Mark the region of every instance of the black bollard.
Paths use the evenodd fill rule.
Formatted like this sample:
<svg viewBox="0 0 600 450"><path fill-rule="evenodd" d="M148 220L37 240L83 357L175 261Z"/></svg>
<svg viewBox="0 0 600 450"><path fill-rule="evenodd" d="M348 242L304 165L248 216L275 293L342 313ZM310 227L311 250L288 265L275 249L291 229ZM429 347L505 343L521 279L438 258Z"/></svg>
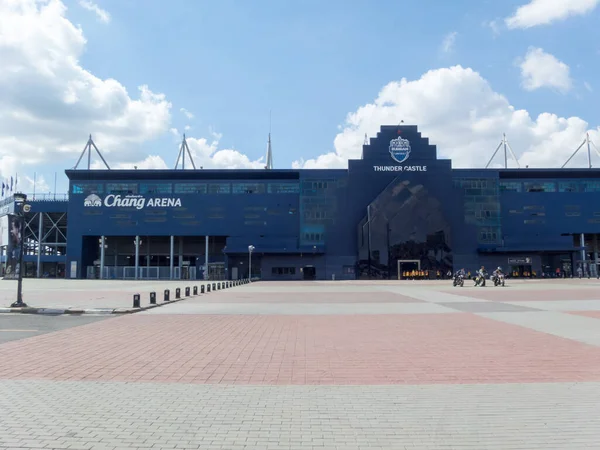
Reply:
<svg viewBox="0 0 600 450"><path fill-rule="evenodd" d="M151 292L150 295L150 304L153 305L151 304L156 304L156 292Z"/></svg>
<svg viewBox="0 0 600 450"><path fill-rule="evenodd" d="M201 285L200 291L203 295L205 292L205 285Z"/></svg>
<svg viewBox="0 0 600 450"><path fill-rule="evenodd" d="M180 299L181 297L181 290L180 288L176 288L175 293L175 297L176 299Z"/></svg>
<svg viewBox="0 0 600 450"><path fill-rule="evenodd" d="M168 289L167 288L164 292L164 299L165 303L166 301L170 301L170 290Z"/></svg>
<svg viewBox="0 0 600 450"><path fill-rule="evenodd" d="M134 294L133 297L133 308L140 308L140 294Z"/></svg>
<svg viewBox="0 0 600 450"><path fill-rule="evenodd" d="M217 289L220 290L221 288L221 282L218 282L217 285Z"/></svg>
<svg viewBox="0 0 600 450"><path fill-rule="evenodd" d="M212 289L213 291L216 290L216 283L212 283Z"/></svg>
<svg viewBox="0 0 600 450"><path fill-rule="evenodd" d="M186 287L185 290L185 296L188 297L190 296L190 287Z"/></svg>
<svg viewBox="0 0 600 450"><path fill-rule="evenodd" d="M208 283L206 288L207 292L210 292L211 291L211 287L210 283Z"/></svg>
<svg viewBox="0 0 600 450"><path fill-rule="evenodd" d="M198 288L199 287L195 286L193 287L193 291L192 291L194 296L197 296L198 294Z"/></svg>

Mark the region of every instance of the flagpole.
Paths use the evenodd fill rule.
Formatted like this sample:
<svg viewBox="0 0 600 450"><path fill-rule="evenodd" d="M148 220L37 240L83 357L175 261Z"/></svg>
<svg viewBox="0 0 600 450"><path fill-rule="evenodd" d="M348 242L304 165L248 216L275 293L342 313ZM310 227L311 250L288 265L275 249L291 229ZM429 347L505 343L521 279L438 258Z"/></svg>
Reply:
<svg viewBox="0 0 600 450"><path fill-rule="evenodd" d="M55 172L54 183L54 200L56 200L56 193L57 177L57 172Z"/></svg>
<svg viewBox="0 0 600 450"><path fill-rule="evenodd" d="M36 172L34 172L33 187L33 200L35 200L36 181Z"/></svg>

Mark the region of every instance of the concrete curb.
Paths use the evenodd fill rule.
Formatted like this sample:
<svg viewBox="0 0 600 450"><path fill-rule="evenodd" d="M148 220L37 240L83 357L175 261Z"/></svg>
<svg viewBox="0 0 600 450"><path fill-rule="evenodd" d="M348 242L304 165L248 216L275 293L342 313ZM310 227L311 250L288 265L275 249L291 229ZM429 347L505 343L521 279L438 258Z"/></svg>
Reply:
<svg viewBox="0 0 600 450"><path fill-rule="evenodd" d="M138 308L93 308L89 309L71 308L50 308L46 307L42 308L29 307L23 308L0 308L0 314L4 313L21 314L61 315L122 315L135 313L170 304L179 302L188 299L200 297L200 294L196 296L185 297L173 300L167 302L163 302Z"/></svg>
<svg viewBox="0 0 600 450"><path fill-rule="evenodd" d="M118 315L131 314L170 304L176 303L188 299L200 297L211 292L207 292L203 294L192 295L180 298L149 305L138 308L93 308L89 309L75 308L57 308L45 307L41 308L31 307L22 308L0 307L0 313L25 314L60 315ZM231 288L238 286L231 286Z"/></svg>

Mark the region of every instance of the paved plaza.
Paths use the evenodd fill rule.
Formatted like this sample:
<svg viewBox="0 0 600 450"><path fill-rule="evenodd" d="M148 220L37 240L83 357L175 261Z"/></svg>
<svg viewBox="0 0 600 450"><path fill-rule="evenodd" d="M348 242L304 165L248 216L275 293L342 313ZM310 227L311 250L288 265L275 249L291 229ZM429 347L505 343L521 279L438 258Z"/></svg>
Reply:
<svg viewBox="0 0 600 450"><path fill-rule="evenodd" d="M95 449L111 450L124 448L155 449L392 449L500 449L596 449L600 440L600 280L511 281L505 288L451 288L451 282L258 282L208 294L135 314L115 317L0 344L0 448Z"/></svg>
<svg viewBox="0 0 600 450"><path fill-rule="evenodd" d="M143 307L149 305L149 292L156 292L159 303L165 289L169 289L173 298L175 289L180 288L183 294L185 287L201 286L208 284L204 281L186 280L175 281L165 280L148 281L122 280L78 280L56 279L39 279L25 278L23 282L23 300L29 307L42 308L83 310L90 309L102 309L106 310L131 309L133 294L140 294ZM16 300L17 280L0 280L0 310L9 306Z"/></svg>

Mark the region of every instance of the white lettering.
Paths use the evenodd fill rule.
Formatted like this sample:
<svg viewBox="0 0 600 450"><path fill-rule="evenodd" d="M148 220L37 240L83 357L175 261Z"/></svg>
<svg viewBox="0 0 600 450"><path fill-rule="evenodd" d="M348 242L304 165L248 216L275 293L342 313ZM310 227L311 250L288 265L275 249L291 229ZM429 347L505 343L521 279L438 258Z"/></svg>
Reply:
<svg viewBox="0 0 600 450"><path fill-rule="evenodd" d="M427 172L427 166L403 166L397 165L395 166L373 166L373 170L376 172Z"/></svg>
<svg viewBox="0 0 600 450"><path fill-rule="evenodd" d="M146 201L144 197L137 195L132 195L123 197L120 195L110 194L105 197L104 202L104 207L122 207L135 208L140 210L146 207L181 207L181 198L150 198Z"/></svg>

